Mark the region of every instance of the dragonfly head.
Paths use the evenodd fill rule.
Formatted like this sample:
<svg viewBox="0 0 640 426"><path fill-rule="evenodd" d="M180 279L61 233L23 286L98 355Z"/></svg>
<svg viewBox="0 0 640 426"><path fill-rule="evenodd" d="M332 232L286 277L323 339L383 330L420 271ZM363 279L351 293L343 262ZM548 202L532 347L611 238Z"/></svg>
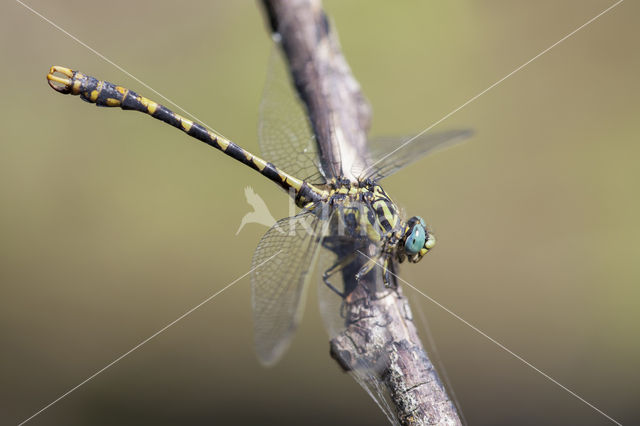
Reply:
<svg viewBox="0 0 640 426"><path fill-rule="evenodd" d="M410 262L417 262L431 249L435 246L435 236L431 233L429 231L424 221L421 217L415 216L407 221L401 243L402 249Z"/></svg>

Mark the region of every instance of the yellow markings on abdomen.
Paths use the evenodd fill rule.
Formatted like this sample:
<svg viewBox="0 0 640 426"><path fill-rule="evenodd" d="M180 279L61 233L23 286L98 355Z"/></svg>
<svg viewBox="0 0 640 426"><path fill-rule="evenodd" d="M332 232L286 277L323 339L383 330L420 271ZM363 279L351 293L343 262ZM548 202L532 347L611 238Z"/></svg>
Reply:
<svg viewBox="0 0 640 426"><path fill-rule="evenodd" d="M73 83L71 89L72 87L72 94L77 95L80 93L82 84L82 80L84 79L84 75L82 73L78 72L75 75Z"/></svg>
<svg viewBox="0 0 640 426"><path fill-rule="evenodd" d="M298 190L302 187L303 183L303 181L288 175L285 175L285 182L289 185L296 190Z"/></svg>
<svg viewBox="0 0 640 426"><path fill-rule="evenodd" d="M90 101L95 103L97 100L103 88L104 83L103 81L99 81L97 85L95 90L92 91L89 95L89 99Z"/></svg>
<svg viewBox="0 0 640 426"><path fill-rule="evenodd" d="M259 171L263 171L266 166L267 162L260 158L254 156L247 152L247 158L251 160L257 166Z"/></svg>
<svg viewBox="0 0 640 426"><path fill-rule="evenodd" d="M249 152L245 150L243 150L245 155L245 158L249 161L251 161L257 168L259 172L263 171L267 164L268 163L264 160L260 158L255 156Z"/></svg>
<svg viewBox="0 0 640 426"><path fill-rule="evenodd" d="M225 152L228 147L230 142L226 139L210 131L208 131L208 133L211 139L216 141L220 147L221 150Z"/></svg>
<svg viewBox="0 0 640 426"><path fill-rule="evenodd" d="M180 119L182 128L187 132L190 130L193 124L193 122L184 118L180 116L177 117Z"/></svg>
<svg viewBox="0 0 640 426"><path fill-rule="evenodd" d="M157 103L146 98L142 96L139 96L138 101L146 107L148 112L152 115L156 112L158 105Z"/></svg>
<svg viewBox="0 0 640 426"><path fill-rule="evenodd" d="M179 121L180 121L181 127L187 132L192 128L193 122L176 113L172 112L173 116Z"/></svg>

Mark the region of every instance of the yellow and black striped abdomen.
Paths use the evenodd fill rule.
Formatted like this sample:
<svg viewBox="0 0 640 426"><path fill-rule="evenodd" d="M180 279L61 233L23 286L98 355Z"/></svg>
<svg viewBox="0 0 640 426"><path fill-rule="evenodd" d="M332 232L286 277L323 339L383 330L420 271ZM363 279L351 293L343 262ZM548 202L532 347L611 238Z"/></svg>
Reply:
<svg viewBox="0 0 640 426"><path fill-rule="evenodd" d="M294 190L296 202L300 207L322 199L327 196L323 191L308 184L302 180L294 177L280 170L272 164L252 154L220 135L208 130L201 125L185 118L167 108L128 89L63 67L56 66L51 68L50 72L47 77L52 88L61 93L79 95L83 100L104 107L119 107L125 110L133 110L142 112L162 121L215 148L257 171L279 185L286 190ZM67 78L55 75L56 71L62 74Z"/></svg>

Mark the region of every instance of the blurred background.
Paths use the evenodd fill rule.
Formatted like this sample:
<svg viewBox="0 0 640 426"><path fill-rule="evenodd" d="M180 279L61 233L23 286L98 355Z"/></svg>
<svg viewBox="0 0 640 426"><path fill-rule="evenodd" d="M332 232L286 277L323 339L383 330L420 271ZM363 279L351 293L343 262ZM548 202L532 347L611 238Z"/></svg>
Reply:
<svg viewBox="0 0 640 426"><path fill-rule="evenodd" d="M51 64L65 65L123 85L159 101L150 91L16 2L2 3L3 102L0 107L3 135L0 150L0 336L0 424L19 423L247 271L253 251L265 228L249 224L235 237L242 216L250 210L243 191L248 184L267 201L276 217L287 215L286 194L255 173L187 137L140 114L97 108L51 91L44 78ZM419 162L385 181L385 188L409 215L420 214L433 225L439 241L437 249L418 265L404 266L402 277L623 424L639 424L640 370L640 267L638 103L640 62L637 22L640 5L630 1L620 5L433 129L472 127L478 132L472 141ZM245 278L33 419L32 425L315 424L386 424L376 405L330 357L314 291L310 291L305 317L289 352L275 368L261 368L253 354L249 278ZM430 125L612 4L604 0L445 2L331 1L324 4L339 33L345 54L374 109L372 135L412 135ZM114 2L29 0L30 6L242 146L257 152L257 116L271 42L257 1ZM427 335L418 310L426 315L442 365L467 421L472 425L547 424L611 425L610 421L407 287L422 335Z"/></svg>

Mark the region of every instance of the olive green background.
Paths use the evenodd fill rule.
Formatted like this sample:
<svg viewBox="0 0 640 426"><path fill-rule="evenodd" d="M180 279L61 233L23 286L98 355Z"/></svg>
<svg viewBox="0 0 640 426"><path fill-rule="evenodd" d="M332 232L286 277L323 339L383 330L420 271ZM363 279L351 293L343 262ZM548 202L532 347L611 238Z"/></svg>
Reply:
<svg viewBox="0 0 640 426"><path fill-rule="evenodd" d="M0 424L17 424L249 270L252 252L265 228L251 224L235 237L241 216L249 211L243 187L251 185L278 217L287 213L286 195L254 172L140 114L98 108L50 91L44 79L51 64L68 66L126 86L158 101L159 97L19 4L8 0L0 6L2 18L2 141L0 145L0 336ZM419 162L384 182L385 188L409 215L420 214L434 226L439 247L419 264L404 266L402 277L623 424L640 423L640 297L639 154L638 132L640 59L637 24L640 6L628 0L440 124L437 129L472 127L478 134L471 142ZM328 357L328 345L312 290L304 320L289 353L270 370L259 366L252 349L249 278L243 279L33 419L32 425L245 424L386 424L374 402ZM444 116L612 4L604 0L528 1L332 1L325 5L338 30L348 60L374 108L373 135L412 135ZM29 5L164 95L248 149L257 151L257 112L271 44L256 1L114 2L29 0ZM407 288L422 335L425 331L418 310L426 314L440 357L467 421L472 425L543 424L607 425L613 423L428 300Z"/></svg>

